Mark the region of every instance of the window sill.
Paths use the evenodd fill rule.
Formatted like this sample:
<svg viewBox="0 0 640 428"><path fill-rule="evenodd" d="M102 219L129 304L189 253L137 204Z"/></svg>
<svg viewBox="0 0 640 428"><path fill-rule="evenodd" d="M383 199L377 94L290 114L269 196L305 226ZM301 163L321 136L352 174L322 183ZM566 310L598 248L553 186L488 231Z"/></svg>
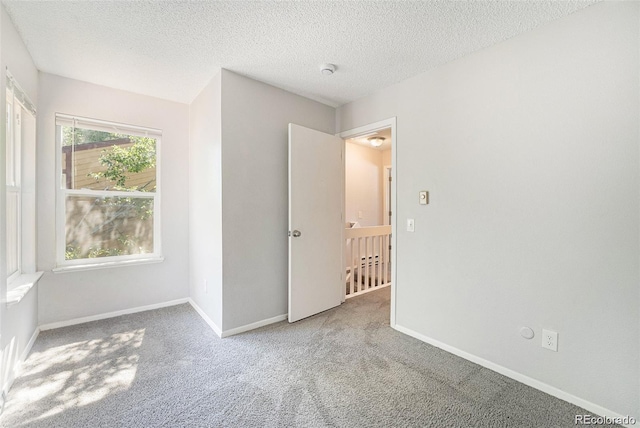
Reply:
<svg viewBox="0 0 640 428"><path fill-rule="evenodd" d="M36 273L22 274L7 284L7 300L6 302L8 306L17 304L24 298L29 291L39 280L42 276L44 272L34 272Z"/></svg>
<svg viewBox="0 0 640 428"><path fill-rule="evenodd" d="M63 273L80 271L93 270L117 267L123 267L137 265L160 263L164 261L164 257L151 257L153 258L136 259L132 260L116 261L97 263L91 263L75 265L60 266L52 269L52 273Z"/></svg>

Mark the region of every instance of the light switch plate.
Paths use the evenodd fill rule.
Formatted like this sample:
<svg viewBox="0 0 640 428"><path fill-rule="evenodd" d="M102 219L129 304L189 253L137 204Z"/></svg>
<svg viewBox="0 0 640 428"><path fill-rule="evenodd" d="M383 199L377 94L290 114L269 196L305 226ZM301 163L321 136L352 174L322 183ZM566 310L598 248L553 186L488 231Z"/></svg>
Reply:
<svg viewBox="0 0 640 428"><path fill-rule="evenodd" d="M414 232L415 228L414 221L414 219L407 219L407 231L410 232Z"/></svg>
<svg viewBox="0 0 640 428"><path fill-rule="evenodd" d="M429 202L429 192L427 191L420 191L419 194L419 203L422 205L427 205Z"/></svg>

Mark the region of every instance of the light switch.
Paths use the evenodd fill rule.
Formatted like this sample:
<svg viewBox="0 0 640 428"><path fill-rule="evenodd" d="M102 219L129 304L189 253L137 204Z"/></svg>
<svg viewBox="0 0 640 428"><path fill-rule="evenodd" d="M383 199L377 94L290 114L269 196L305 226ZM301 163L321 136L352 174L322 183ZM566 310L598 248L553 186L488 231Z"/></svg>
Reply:
<svg viewBox="0 0 640 428"><path fill-rule="evenodd" d="M407 231L410 232L414 232L415 230L414 223L414 219L407 219Z"/></svg>
<svg viewBox="0 0 640 428"><path fill-rule="evenodd" d="M429 195L428 191L420 191L419 194L419 204L423 205L427 205L429 202Z"/></svg>

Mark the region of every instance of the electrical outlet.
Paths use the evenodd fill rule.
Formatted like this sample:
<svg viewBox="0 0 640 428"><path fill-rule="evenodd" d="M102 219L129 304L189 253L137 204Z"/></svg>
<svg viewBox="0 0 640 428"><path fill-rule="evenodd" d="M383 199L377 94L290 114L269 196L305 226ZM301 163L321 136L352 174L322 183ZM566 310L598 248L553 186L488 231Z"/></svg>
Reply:
<svg viewBox="0 0 640 428"><path fill-rule="evenodd" d="M542 347L557 352L558 348L558 333L553 331L543 329L542 334Z"/></svg>
<svg viewBox="0 0 640 428"><path fill-rule="evenodd" d="M208 283L206 277L204 280L204 293L207 294L208 292Z"/></svg>

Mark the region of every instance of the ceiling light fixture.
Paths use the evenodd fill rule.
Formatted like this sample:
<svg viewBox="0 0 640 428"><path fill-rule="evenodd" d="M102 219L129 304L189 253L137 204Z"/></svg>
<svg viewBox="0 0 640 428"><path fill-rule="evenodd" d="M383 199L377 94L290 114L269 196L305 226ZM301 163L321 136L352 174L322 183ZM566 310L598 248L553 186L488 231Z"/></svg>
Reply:
<svg viewBox="0 0 640 428"><path fill-rule="evenodd" d="M321 65L320 70L322 74L328 76L333 74L336 70L336 66L334 64L330 64L329 63Z"/></svg>
<svg viewBox="0 0 640 428"><path fill-rule="evenodd" d="M369 143L374 147L379 147L384 143L385 139L384 137L370 137L372 138L368 138Z"/></svg>

